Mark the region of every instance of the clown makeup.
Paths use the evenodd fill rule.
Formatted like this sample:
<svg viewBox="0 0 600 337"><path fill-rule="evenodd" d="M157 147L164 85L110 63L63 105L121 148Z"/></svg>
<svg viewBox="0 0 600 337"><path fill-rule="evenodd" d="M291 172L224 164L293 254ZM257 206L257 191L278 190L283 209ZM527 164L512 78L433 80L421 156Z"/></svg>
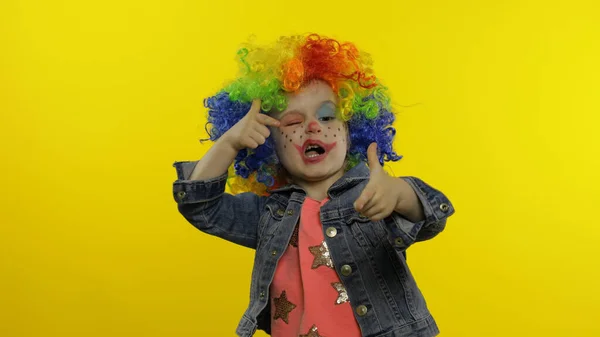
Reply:
<svg viewBox="0 0 600 337"><path fill-rule="evenodd" d="M336 117L337 97L329 85L321 81L313 81L295 93L288 94L288 107L283 112L272 114L282 122L280 128L271 128L276 147L277 154L281 163L293 180L298 183L305 182L318 182L331 179L334 181L343 175L343 170L348 147L347 140L347 129L345 123Z"/></svg>

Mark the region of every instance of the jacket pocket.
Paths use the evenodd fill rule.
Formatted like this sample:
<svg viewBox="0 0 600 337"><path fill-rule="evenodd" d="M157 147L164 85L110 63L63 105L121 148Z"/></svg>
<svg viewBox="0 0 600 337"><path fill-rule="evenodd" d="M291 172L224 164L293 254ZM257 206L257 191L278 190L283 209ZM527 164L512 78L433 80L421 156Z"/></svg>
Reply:
<svg viewBox="0 0 600 337"><path fill-rule="evenodd" d="M279 203L273 202L266 204L263 212L261 215L259 229L259 247L262 241L268 237L272 237L276 229L282 220L285 213L285 210Z"/></svg>
<svg viewBox="0 0 600 337"><path fill-rule="evenodd" d="M358 244L363 247L379 247L387 237L386 232L383 226L383 220L373 221L366 217L360 216L357 214L351 216L346 222Z"/></svg>

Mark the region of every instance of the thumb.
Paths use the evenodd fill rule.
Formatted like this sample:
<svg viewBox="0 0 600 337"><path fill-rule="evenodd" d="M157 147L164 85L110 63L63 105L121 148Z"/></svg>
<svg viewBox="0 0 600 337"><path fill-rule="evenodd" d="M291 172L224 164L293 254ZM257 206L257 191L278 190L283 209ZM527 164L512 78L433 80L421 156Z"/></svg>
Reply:
<svg viewBox="0 0 600 337"><path fill-rule="evenodd" d="M256 115L260 113L261 109L261 100L259 99L253 99L251 107L248 113L248 115Z"/></svg>
<svg viewBox="0 0 600 337"><path fill-rule="evenodd" d="M381 169L381 167L378 156L377 155L377 143L373 142L369 146L367 150L367 157L369 168L372 171L377 169Z"/></svg>

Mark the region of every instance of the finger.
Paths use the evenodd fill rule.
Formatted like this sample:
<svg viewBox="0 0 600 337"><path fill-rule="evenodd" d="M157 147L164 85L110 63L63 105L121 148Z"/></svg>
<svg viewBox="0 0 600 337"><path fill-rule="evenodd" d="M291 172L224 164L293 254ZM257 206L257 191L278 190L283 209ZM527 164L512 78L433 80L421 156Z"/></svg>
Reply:
<svg viewBox="0 0 600 337"><path fill-rule="evenodd" d="M373 209L377 209L382 204L380 201L380 197L378 193L374 193L372 197L366 202L362 208L361 213L365 214L366 216L367 212L373 213Z"/></svg>
<svg viewBox="0 0 600 337"><path fill-rule="evenodd" d="M373 205L367 209L365 208L361 213L370 218L376 215L376 214L385 213L385 212L388 207L383 203L381 202L374 205Z"/></svg>
<svg viewBox="0 0 600 337"><path fill-rule="evenodd" d="M252 104L250 109L248 113L248 115L257 115L260 113L261 107L261 101L260 99L256 99L252 101Z"/></svg>
<svg viewBox="0 0 600 337"><path fill-rule="evenodd" d="M372 171L377 169L381 169L382 168L377 155L377 142L376 144L375 142L370 144L367 150L367 157L369 169Z"/></svg>
<svg viewBox="0 0 600 337"><path fill-rule="evenodd" d="M249 137L258 143L258 145L261 145L265 143L266 141L266 137L265 137L257 131L254 130L250 132Z"/></svg>
<svg viewBox="0 0 600 337"><path fill-rule="evenodd" d="M280 121L272 117L265 114L258 114L257 117L257 119L261 124L269 126L279 127L280 125Z"/></svg>
<svg viewBox="0 0 600 337"><path fill-rule="evenodd" d="M249 137L249 138L245 140L244 145L247 148L251 149L255 149L259 146L258 142L253 139L254 138Z"/></svg>
<svg viewBox="0 0 600 337"><path fill-rule="evenodd" d="M361 212L364 206L372 197L374 193L374 189L373 191L368 185L363 191L359 197L354 203L354 205L355 209L359 212Z"/></svg>
<svg viewBox="0 0 600 337"><path fill-rule="evenodd" d="M254 130L266 138L267 138L270 136L270 132L269 128L262 124L258 123L256 123L254 127Z"/></svg>

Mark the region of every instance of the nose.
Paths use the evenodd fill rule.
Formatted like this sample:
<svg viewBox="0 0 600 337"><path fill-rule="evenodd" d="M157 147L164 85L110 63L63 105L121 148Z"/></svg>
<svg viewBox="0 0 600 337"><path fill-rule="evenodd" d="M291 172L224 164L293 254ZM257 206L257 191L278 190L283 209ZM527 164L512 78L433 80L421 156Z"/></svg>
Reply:
<svg viewBox="0 0 600 337"><path fill-rule="evenodd" d="M321 133L322 131L321 127L319 123L313 120L314 121L309 122L309 123L307 126L306 132L309 133Z"/></svg>

